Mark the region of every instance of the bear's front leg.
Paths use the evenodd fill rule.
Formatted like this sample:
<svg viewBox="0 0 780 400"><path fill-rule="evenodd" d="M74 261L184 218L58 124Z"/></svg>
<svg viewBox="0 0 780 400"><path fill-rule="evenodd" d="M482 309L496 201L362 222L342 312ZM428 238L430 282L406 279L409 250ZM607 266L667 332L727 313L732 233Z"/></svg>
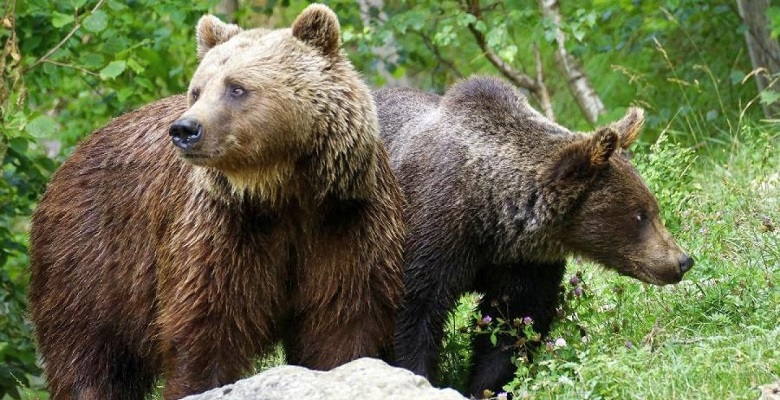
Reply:
<svg viewBox="0 0 780 400"><path fill-rule="evenodd" d="M279 313L276 302L253 302L249 296L236 296L237 291L207 286L194 291L198 296L187 297L179 296L176 301L163 304L159 319L165 383L164 396L166 400L177 399L234 382L251 370L251 360L272 346L275 329L273 317ZM258 284L254 286L259 293L277 293ZM234 297L224 295L232 292Z"/></svg>
<svg viewBox="0 0 780 400"><path fill-rule="evenodd" d="M183 331L169 345L164 354L165 372L165 380L164 399L168 400L179 399L186 396L199 393L234 382L251 368L251 359L248 354L255 353L241 344L247 342L247 338L239 338L227 327L214 320L203 319L199 321L192 321L183 327Z"/></svg>
<svg viewBox="0 0 780 400"><path fill-rule="evenodd" d="M532 318L534 331L544 337L549 332L550 326L555 316L559 300L560 286L565 268L565 261L550 263L521 263L497 266L486 269L478 281L478 291L485 293L478 307L483 318L488 316L494 321L498 316L511 323L515 318L523 319L527 317ZM496 394L503 391L503 387L513 379L516 368L511 359L516 352L517 338L510 335L498 334L496 346L492 344L488 335L479 335L472 344L473 354L473 362L470 376L469 393L476 398L482 398L486 389Z"/></svg>

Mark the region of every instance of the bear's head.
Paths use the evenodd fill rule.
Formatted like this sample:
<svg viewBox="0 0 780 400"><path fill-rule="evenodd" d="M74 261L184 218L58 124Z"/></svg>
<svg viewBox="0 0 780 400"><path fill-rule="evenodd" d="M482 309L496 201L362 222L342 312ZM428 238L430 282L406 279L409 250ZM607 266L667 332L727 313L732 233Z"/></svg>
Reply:
<svg viewBox="0 0 780 400"><path fill-rule="evenodd" d="M676 243L661 221L657 201L624 152L635 141L644 124L644 112L638 108L631 108L621 120L609 126L597 129L593 135L579 135L562 149L540 173L540 179L550 199L554 199L557 205L567 209L560 212L567 216L562 222L562 244L568 250L594 260L621 273L648 283L661 285L679 282L695 262Z"/></svg>
<svg viewBox="0 0 780 400"><path fill-rule="evenodd" d="M334 192L344 196L358 196L354 191L369 190L373 179L374 148L379 142L376 115L368 89L341 50L339 22L335 14L323 5L313 4L306 8L295 21L291 29L267 30L263 29L243 30L209 15L202 17L197 26L198 54L201 61L191 81L187 97L189 107L171 127L169 133L180 155L203 175L206 186L229 188L228 192L276 200L282 191L316 192L319 197Z"/></svg>

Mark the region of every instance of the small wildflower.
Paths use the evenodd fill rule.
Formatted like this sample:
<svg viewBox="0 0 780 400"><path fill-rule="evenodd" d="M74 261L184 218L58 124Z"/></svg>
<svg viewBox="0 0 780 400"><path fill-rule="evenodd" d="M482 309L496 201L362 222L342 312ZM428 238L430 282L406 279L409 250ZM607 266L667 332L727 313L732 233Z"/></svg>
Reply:
<svg viewBox="0 0 780 400"><path fill-rule="evenodd" d="M512 322L513 326L518 327L520 327L522 324L523 323L521 319L519 318L514 318Z"/></svg>
<svg viewBox="0 0 780 400"><path fill-rule="evenodd" d="M626 348L631 349L634 347L631 341L626 341L625 346Z"/></svg>
<svg viewBox="0 0 780 400"><path fill-rule="evenodd" d="M558 338L555 342L555 347L558 348L562 348L567 346L567 344L566 340L562 338Z"/></svg>
<svg viewBox="0 0 780 400"><path fill-rule="evenodd" d="M581 341L583 343L588 343L590 339L589 340L589 336L585 335L587 336L582 336Z"/></svg>
<svg viewBox="0 0 780 400"><path fill-rule="evenodd" d="M523 324L528 325L532 325L533 323L533 321L531 317L529 316L527 316L523 318Z"/></svg>
<svg viewBox="0 0 780 400"><path fill-rule="evenodd" d="M545 345L547 351L550 352L554 351L554 345L552 341L547 341Z"/></svg>
<svg viewBox="0 0 780 400"><path fill-rule="evenodd" d="M502 295L501 300L506 303L510 300L509 296L505 294L506 295Z"/></svg>
<svg viewBox="0 0 780 400"><path fill-rule="evenodd" d="M578 286L574 288L573 292L576 297L581 297L583 293L583 291L582 287Z"/></svg>
<svg viewBox="0 0 780 400"><path fill-rule="evenodd" d="M699 233L704 234L706 234L708 230L706 227L702 227L699 229Z"/></svg>
<svg viewBox="0 0 780 400"><path fill-rule="evenodd" d="M499 306L499 303L497 299L492 299L490 303L491 307L495 307L494 308Z"/></svg>
<svg viewBox="0 0 780 400"><path fill-rule="evenodd" d="M489 315L485 315L484 317L483 315L482 321L481 319L482 324L486 325L491 323L492 319Z"/></svg>
<svg viewBox="0 0 780 400"><path fill-rule="evenodd" d="M576 275L572 275L569 281L569 282L572 286L576 286L579 285L580 281L580 278Z"/></svg>
<svg viewBox="0 0 780 400"><path fill-rule="evenodd" d="M501 392L497 394L496 399L499 400L507 400L508 398L508 396L506 392Z"/></svg>

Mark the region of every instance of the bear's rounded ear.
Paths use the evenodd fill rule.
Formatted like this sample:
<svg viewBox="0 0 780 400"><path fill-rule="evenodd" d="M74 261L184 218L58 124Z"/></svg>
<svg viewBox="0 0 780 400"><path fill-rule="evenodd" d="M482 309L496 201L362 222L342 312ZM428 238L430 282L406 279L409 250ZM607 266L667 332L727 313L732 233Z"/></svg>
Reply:
<svg viewBox="0 0 780 400"><path fill-rule="evenodd" d="M563 184L580 184L587 181L609 165L609 160L619 144L619 135L612 127L599 128L593 135L578 138L563 148L546 167L540 171L541 180L547 185L557 186Z"/></svg>
<svg viewBox="0 0 780 400"><path fill-rule="evenodd" d="M292 33L294 37L320 50L324 55L328 56L337 55L340 47L340 27L337 16L331 9L324 5L320 4L312 4L305 9L301 13L296 19L292 26Z"/></svg>
<svg viewBox="0 0 780 400"><path fill-rule="evenodd" d="M610 158L617 148L618 144L621 140L619 133L612 127L598 129L594 135L587 140L586 148L586 152L589 156L590 164L590 168L601 168L607 166Z"/></svg>
<svg viewBox="0 0 780 400"><path fill-rule="evenodd" d="M637 107L630 107L623 118L611 125L620 135L620 147L623 149L628 149L638 137L644 125L644 110Z"/></svg>
<svg viewBox="0 0 780 400"><path fill-rule="evenodd" d="M242 29L236 25L232 24L227 24L223 22L218 18L212 15L204 15L198 22L196 32L198 57L201 61L207 52L214 47L229 40L229 39L242 31Z"/></svg>

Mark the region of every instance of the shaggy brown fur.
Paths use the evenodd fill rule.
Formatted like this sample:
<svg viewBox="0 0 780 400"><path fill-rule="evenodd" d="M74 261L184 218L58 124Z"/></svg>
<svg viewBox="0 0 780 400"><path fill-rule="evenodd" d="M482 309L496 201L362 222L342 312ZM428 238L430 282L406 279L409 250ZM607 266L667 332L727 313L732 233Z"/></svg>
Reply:
<svg viewBox="0 0 780 400"><path fill-rule="evenodd" d="M325 370L359 357L386 355L392 345L395 312L402 296L402 198L380 141L373 100L339 47L339 26L335 15L323 5L306 8L291 29L242 31L207 15L198 24L198 46L203 60L193 78L188 98L173 96L116 119L83 142L57 172L34 215L31 236L30 308L53 399L143 399L158 375L164 374L166 399L174 399L232 382L248 371L252 359L282 339L289 363ZM169 136L169 126L200 123L199 137L176 150Z"/></svg>
<svg viewBox="0 0 780 400"><path fill-rule="evenodd" d="M546 334L554 317L567 254L581 254L617 271L654 284L675 283L694 261L680 250L660 221L657 202L623 152L635 140L643 124L643 110L632 108L620 122L597 130L593 135L576 134L540 116L518 91L497 78L473 78L457 84L442 97L404 88L375 91L382 135L408 203L405 214L408 232L405 248L405 272L406 296L398 321L396 349L399 364L423 376L434 377L442 338L443 321L461 294L470 290L485 293L480 309L483 314L497 316L497 309L489 304L497 301L505 319L532 317L536 331ZM485 388L497 392L512 378L514 369L510 361L515 338L500 336L498 346L493 346L485 335L475 341L475 358L469 392L480 398Z"/></svg>

